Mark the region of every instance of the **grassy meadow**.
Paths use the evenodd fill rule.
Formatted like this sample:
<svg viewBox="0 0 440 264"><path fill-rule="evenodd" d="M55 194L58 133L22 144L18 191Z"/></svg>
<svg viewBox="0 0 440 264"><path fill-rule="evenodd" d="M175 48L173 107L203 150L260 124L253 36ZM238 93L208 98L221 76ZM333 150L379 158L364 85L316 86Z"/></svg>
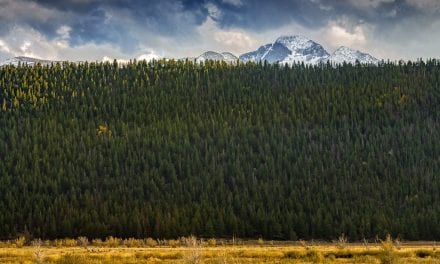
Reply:
<svg viewBox="0 0 440 264"><path fill-rule="evenodd" d="M61 240L49 242L39 241L30 243L30 245L20 245L20 240L16 243L2 243L0 250L0 263L88 263L207 263L440 263L440 250L436 249L435 243L403 243L389 239L376 243L366 243L352 244L339 241L332 243L316 243L303 241L287 243L258 240L253 242L239 242L235 245L222 241L217 244L215 240L202 241L198 240L187 241L183 243L179 240L159 241L148 240L148 244L135 240L127 241L111 238L104 241L99 245L97 240L88 245L80 246L83 242L76 240Z"/></svg>

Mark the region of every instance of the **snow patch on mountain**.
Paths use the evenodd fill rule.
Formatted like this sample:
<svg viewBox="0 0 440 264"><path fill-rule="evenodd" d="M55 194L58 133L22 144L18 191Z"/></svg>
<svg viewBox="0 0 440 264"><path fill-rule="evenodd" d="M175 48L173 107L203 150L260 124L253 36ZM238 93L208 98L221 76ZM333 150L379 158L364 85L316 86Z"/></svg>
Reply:
<svg viewBox="0 0 440 264"><path fill-rule="evenodd" d="M223 52L221 53L223 56L225 61L227 61L234 62L238 60L238 57L233 54L229 52Z"/></svg>
<svg viewBox="0 0 440 264"><path fill-rule="evenodd" d="M221 61L223 61L231 63L236 61L239 59L235 55L229 52L224 52L220 53L212 51L207 51L196 58L196 61L199 62L204 62L208 60Z"/></svg>
<svg viewBox="0 0 440 264"><path fill-rule="evenodd" d="M342 46L336 50L331 56L329 56L327 60L335 64L341 64L345 62L355 64L358 60L360 63L367 64L378 64L379 62L380 61L369 54L358 51L347 47Z"/></svg>

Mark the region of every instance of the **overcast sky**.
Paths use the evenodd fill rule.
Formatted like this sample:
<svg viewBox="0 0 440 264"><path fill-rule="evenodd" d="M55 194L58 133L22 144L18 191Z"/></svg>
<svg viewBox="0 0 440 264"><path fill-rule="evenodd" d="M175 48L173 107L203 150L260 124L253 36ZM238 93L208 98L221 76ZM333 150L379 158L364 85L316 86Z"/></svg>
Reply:
<svg viewBox="0 0 440 264"><path fill-rule="evenodd" d="M207 50L222 51L229 51L237 55L253 50L264 44L272 42L280 35L288 35L299 34L314 40L321 44L330 52L343 45L367 52L379 58L404 59L427 58L440 58L440 0L238 0L38 0L0 0L0 60L20 55L51 59L86 60L101 60L105 57L126 59L153 54L165 57L185 57L196 56Z"/></svg>

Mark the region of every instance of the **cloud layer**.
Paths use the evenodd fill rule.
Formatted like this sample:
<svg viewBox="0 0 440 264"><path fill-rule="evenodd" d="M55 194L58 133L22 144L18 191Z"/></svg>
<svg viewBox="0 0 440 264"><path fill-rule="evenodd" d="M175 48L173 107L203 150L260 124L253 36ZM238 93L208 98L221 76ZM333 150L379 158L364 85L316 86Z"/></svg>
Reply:
<svg viewBox="0 0 440 264"><path fill-rule="evenodd" d="M342 45L364 50L380 58L405 59L440 57L440 0L279 0L269 1L247 0L65 0L0 0L0 59L20 55L32 56L51 59L88 60L100 60L104 57L127 59L154 54L167 57L177 57L196 56L207 50L228 51L238 54L254 49L261 45L272 41L280 34L301 34L320 42L331 51Z"/></svg>

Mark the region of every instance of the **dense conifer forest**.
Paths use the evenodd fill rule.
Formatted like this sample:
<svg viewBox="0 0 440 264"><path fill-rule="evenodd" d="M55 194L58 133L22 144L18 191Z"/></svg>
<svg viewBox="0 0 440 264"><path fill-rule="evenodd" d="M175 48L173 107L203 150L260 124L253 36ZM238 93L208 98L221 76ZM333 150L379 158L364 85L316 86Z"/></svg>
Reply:
<svg viewBox="0 0 440 264"><path fill-rule="evenodd" d="M8 239L24 233L42 239L84 236L95 238L107 236L173 238L192 234L203 237L230 237L280 239L334 239L344 232L351 241L389 234L412 240L440 239L440 63L436 60L402 63L385 63L375 66L343 64L337 67L327 64L317 66L239 63L233 65L210 61L204 64L196 64L190 61L163 61L135 62L125 65L110 63L55 64L48 66L5 66L0 68L0 238Z"/></svg>

